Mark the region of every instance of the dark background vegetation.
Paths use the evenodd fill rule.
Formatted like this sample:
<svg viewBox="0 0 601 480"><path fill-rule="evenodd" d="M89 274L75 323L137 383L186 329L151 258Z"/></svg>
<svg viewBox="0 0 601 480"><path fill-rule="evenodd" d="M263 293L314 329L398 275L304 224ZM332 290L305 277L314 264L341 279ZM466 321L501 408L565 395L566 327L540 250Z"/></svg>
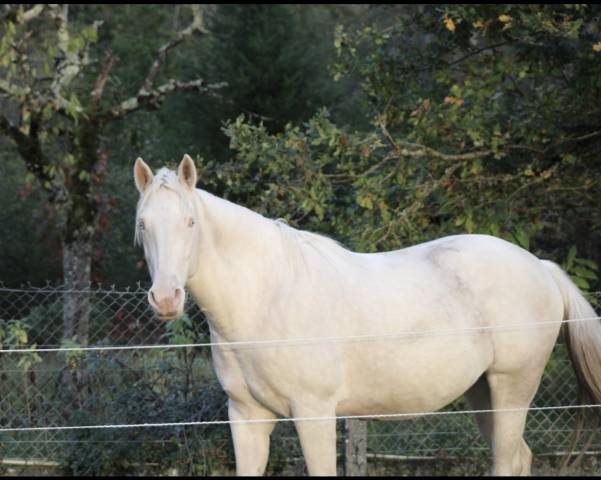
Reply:
<svg viewBox="0 0 601 480"><path fill-rule="evenodd" d="M199 186L272 216L287 218L293 225L326 233L359 250L394 249L447 234L481 232L505 237L569 267L585 289L598 286L593 264L600 260L599 149L601 142L601 53L598 5L486 5L422 6L227 5L204 7L205 34L192 36L170 53L158 78L204 78L211 82L228 82L217 98L194 92L176 92L166 98L159 108L137 112L106 127L97 146L104 159L102 179L90 191L98 200L97 214L89 222L93 228L91 281L129 285L147 278L141 252L132 246L135 199L130 165L140 155L154 167L176 163L186 152L197 158L201 172ZM62 279L62 213L26 166L9 135L3 135L0 142L0 278L7 286ZM115 57L102 102L134 94L159 48L188 23L190 15L185 5L74 6L70 8L69 27L74 33L102 19L88 53L93 60L69 87L83 105L108 51ZM63 141L48 154L55 171L64 169L69 143ZM21 30L56 28L42 16ZM26 127L27 117L17 111L10 119L15 126ZM0 94L7 116L12 98ZM44 50L44 45L31 42L28 48Z"/></svg>
<svg viewBox="0 0 601 480"><path fill-rule="evenodd" d="M599 291L597 266L601 259L601 158L601 5L206 5L195 10L187 5L81 5L36 7L6 4L0 8L0 284L11 287L63 283L78 289L89 282L124 287L149 281L142 251L133 247L134 213L137 196L132 177L133 162L139 155L154 168L176 165L186 152L197 160L199 187L300 228L327 234L360 252L393 250L453 233L483 233L499 236L561 264L584 291ZM123 422L148 421L192 415L191 420L223 418L224 396L214 378L208 356L172 352L148 357L152 370L113 369L113 359L93 356L73 362L58 359L55 366L81 372L67 389L61 376L51 373L42 389L30 368L42 361L36 356L14 368L21 388L40 387L39 403L54 398L61 405L71 405L70 422L105 422L106 412L118 412ZM84 474L133 473L133 464L160 462L188 473L208 473L231 468L231 445L207 431L178 431L95 432L67 437L76 445L62 450L60 461L68 473ZM15 296L0 305L3 344L23 345L50 341L46 330L52 321L54 342L118 341L99 331L101 322L113 322L117 305L111 298L76 300L57 291L28 305ZM186 316L159 338L174 343L206 341L206 327L197 332ZM91 319L73 330L77 309ZM200 463L183 449L208 451ZM63 46L58 40L61 24L71 37ZM171 42L189 25L196 27L175 44ZM159 89L173 80L181 83L167 93ZM121 103L129 98L139 103L129 110ZM77 75L67 80L64 73L77 65ZM73 397L80 390L98 393ZM116 384L107 394L107 378ZM161 67L151 76L153 61ZM134 440L144 447L129 448Z"/></svg>

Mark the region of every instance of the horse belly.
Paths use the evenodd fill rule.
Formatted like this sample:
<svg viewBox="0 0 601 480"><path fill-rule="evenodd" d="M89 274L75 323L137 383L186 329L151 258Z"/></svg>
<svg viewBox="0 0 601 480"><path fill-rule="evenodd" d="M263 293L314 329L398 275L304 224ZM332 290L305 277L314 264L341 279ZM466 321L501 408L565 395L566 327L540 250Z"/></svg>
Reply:
<svg viewBox="0 0 601 480"><path fill-rule="evenodd" d="M487 368L492 358L493 353L488 340L481 338L485 334L472 334L470 339L460 340L456 338L393 339L380 342L379 349L374 349L374 345L365 345L353 346L347 351L347 358L351 359L348 363L345 393L344 398L339 402L337 411L338 415L369 415L429 412L439 410L465 393L477 380ZM365 362L353 362L353 358L370 359Z"/></svg>

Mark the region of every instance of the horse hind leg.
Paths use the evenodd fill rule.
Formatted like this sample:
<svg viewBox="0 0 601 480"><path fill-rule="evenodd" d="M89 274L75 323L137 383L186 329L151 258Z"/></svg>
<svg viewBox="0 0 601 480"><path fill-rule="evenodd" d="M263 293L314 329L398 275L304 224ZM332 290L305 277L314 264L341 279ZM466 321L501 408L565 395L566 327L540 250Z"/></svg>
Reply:
<svg viewBox="0 0 601 480"><path fill-rule="evenodd" d="M531 470L532 454L523 437L528 409L540 382L542 371L531 371L526 374L522 372L502 373L492 373L488 375L493 410L493 435L494 475L530 475Z"/></svg>
<svg viewBox="0 0 601 480"><path fill-rule="evenodd" d="M492 406L490 388L485 373L478 380L465 394L465 396L472 410L491 410ZM492 412L474 413L474 415L477 425L483 437L490 448L493 448L493 416Z"/></svg>

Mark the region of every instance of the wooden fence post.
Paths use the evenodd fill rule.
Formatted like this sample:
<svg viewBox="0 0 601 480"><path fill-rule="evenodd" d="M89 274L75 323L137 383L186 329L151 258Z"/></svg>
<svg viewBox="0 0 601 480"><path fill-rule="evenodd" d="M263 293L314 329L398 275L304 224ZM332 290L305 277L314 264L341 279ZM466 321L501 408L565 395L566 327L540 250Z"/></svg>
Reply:
<svg viewBox="0 0 601 480"><path fill-rule="evenodd" d="M344 472L345 476L365 476L367 473L367 421L354 419L345 420L345 439L344 462Z"/></svg>

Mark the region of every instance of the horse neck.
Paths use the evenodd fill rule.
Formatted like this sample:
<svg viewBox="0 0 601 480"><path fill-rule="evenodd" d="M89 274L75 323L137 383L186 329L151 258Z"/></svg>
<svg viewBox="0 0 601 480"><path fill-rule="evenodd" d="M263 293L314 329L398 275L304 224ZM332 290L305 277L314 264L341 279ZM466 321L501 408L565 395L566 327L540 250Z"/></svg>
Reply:
<svg viewBox="0 0 601 480"><path fill-rule="evenodd" d="M252 318L252 312L259 308L261 299L269 289L269 285L274 281L274 262L281 250L277 228L274 222L246 208L242 207L198 189L198 209L201 213L201 233L198 245L198 265L197 272L188 282L187 286L207 315L211 328L222 338L233 339L246 333L253 326L248 324Z"/></svg>

